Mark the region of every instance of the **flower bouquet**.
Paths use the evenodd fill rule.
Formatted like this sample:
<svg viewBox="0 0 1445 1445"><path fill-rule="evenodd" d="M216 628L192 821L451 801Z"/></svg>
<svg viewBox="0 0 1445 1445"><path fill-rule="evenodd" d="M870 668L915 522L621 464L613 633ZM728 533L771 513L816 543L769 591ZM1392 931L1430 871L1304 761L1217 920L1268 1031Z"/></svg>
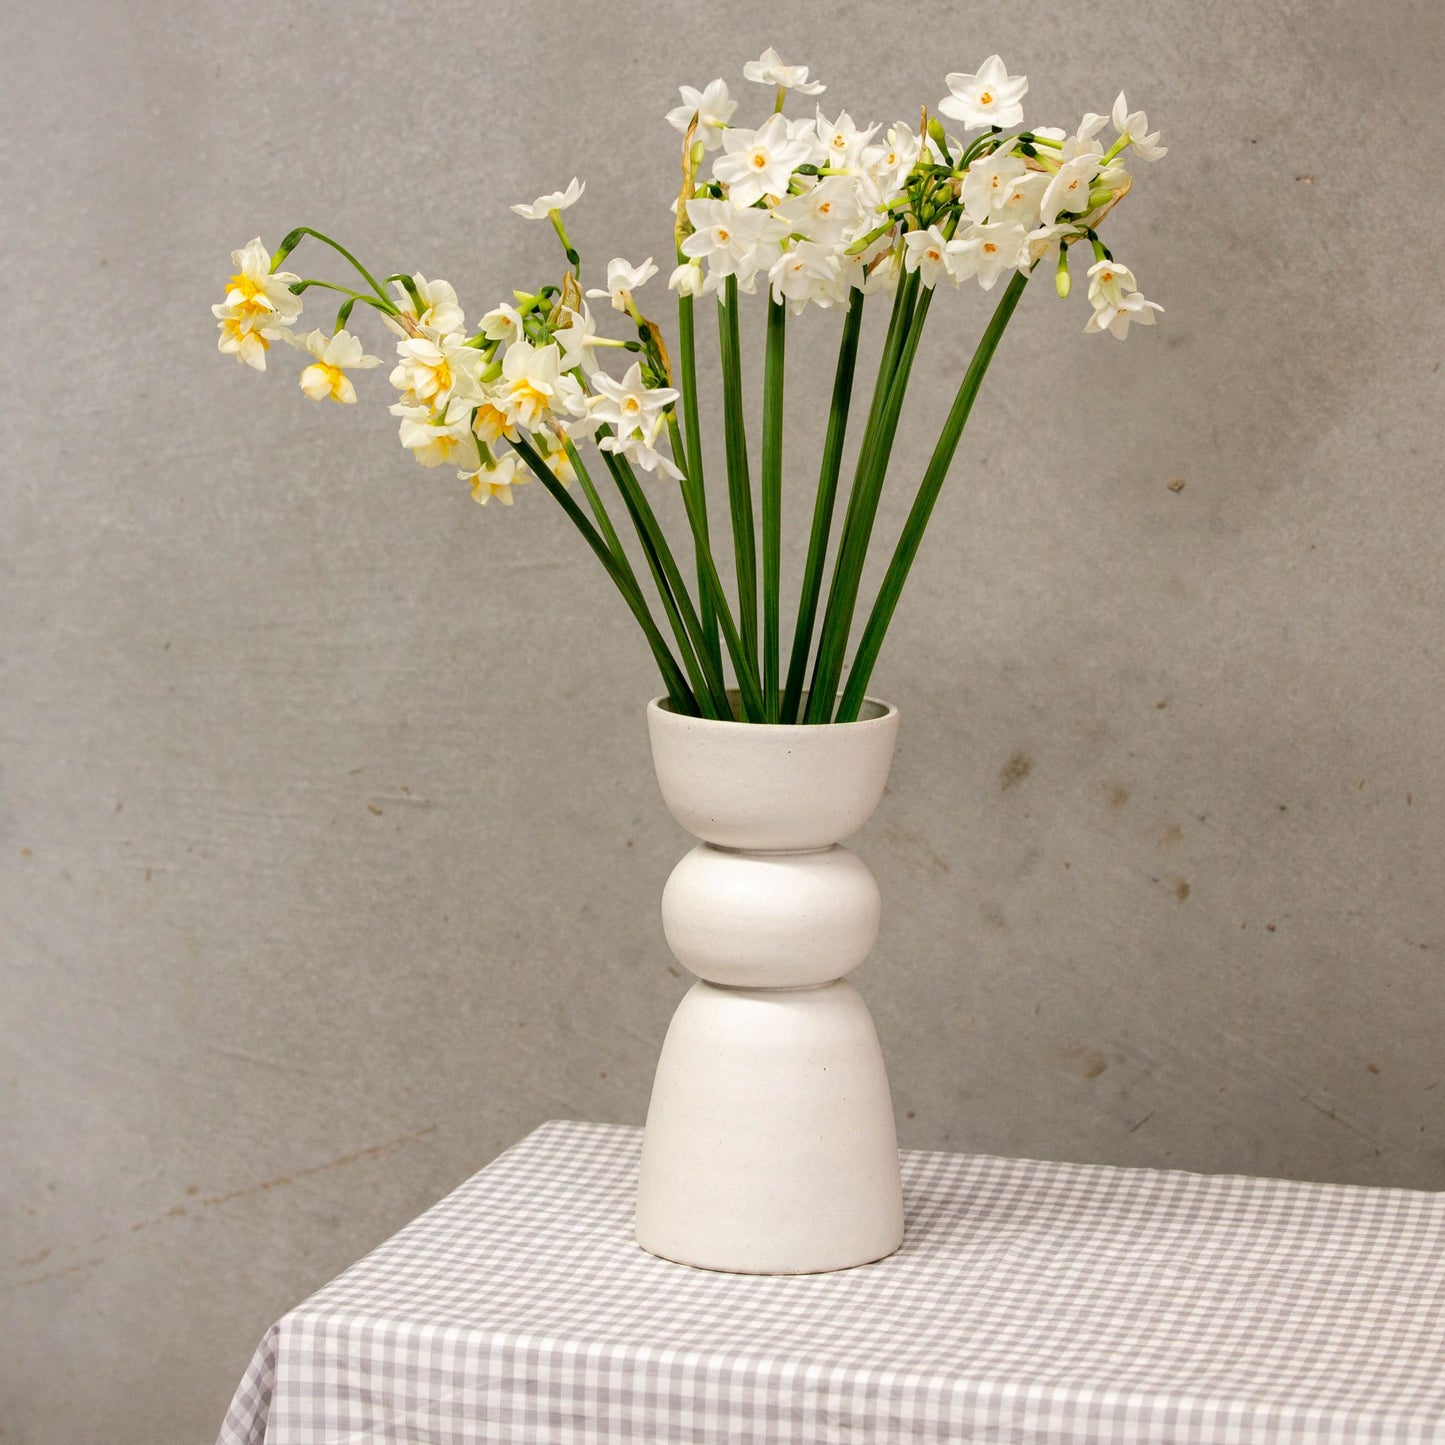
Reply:
<svg viewBox="0 0 1445 1445"><path fill-rule="evenodd" d="M677 327L672 348L638 297L660 270L652 258L585 270L569 227L585 187L578 181L512 210L553 230L565 259L559 278L512 294L469 327L453 287L415 272L376 275L331 237L300 226L270 256L258 238L241 251L219 317L220 348L260 371L278 340L308 353L299 384L310 399L357 400L351 373L381 365L346 327L358 306L374 310L397 338L392 381L401 442L424 467L454 466L478 502L512 504L515 487L537 479L590 546L639 624L667 691L647 709L654 764L668 809L701 842L675 868L662 897L663 930L676 957L698 977L676 1012L659 1060L643 1143L636 1238L655 1255L709 1268L767 1273L833 1270L879 1258L897 1248L904 1230L895 1130L883 1057L866 1006L844 977L868 955L878 932L880 900L873 874L840 841L860 828L881 799L896 739L898 710L864 696L877 656L990 360L1033 272L1045 266L1065 296L1078 255L1087 260L1088 330L1121 337L1159 312L1110 253L1099 227L1132 185L1125 161L1165 153L1121 94L1110 117L1088 113L1073 131L1020 127L1027 83L992 55L973 74L950 74L935 117L859 128L846 111L790 118L788 98L824 90L770 49L743 70L771 96L772 112L748 129L724 80L683 92L668 120L681 134L682 179L672 230ZM936 290L943 281L1001 292L956 392L843 680L861 581L910 377ZM784 653L782 601L783 393L789 319L811 305L840 315L836 368L790 648ZM699 300L716 302L725 487L735 590L724 588L710 526L697 365ZM865 304L880 293L891 309L841 517L835 526ZM761 290L767 309L756 492L742 376L739 306ZM678 488L692 537L690 581L659 521L640 474ZM345 284L280 269L305 240L329 247L357 273ZM317 290L341 297L332 329L301 332L302 298ZM629 323L623 336L604 335L589 301L606 302Z"/></svg>
<svg viewBox="0 0 1445 1445"><path fill-rule="evenodd" d="M565 260L560 279L513 293L469 328L453 286L414 272L377 276L330 236L299 226L270 255L258 238L233 255L236 271L219 306L220 350L262 371L272 342L285 341L309 355L299 383L309 399L356 402L352 373L382 364L347 327L357 305L373 309L398 337L391 379L401 442L423 467L455 466L478 502L511 505L517 485L539 479L592 549L641 627L675 712L712 719L811 724L856 720L883 641L985 372L1031 274L1045 266L1065 297L1080 246L1087 260L1088 330L1124 338L1132 324L1152 324L1160 307L1144 297L1101 237L1099 226L1132 186L1126 160L1165 155L1143 112L1130 112L1121 93L1109 117L1087 113L1073 131L1020 128L1028 82L992 55L974 72L947 75L948 94L918 124L858 127L846 111L790 118L787 100L825 90L770 49L743 70L772 97L772 111L754 129L734 119L739 105L722 78L682 94L667 119L682 135L682 183L675 207L676 358L637 295L660 271L650 256L638 266L616 257L587 289L568 214L586 190L581 181L511 209L554 230ZM959 385L842 682L863 573L909 379L938 284L1003 290ZM790 647L784 659L781 560L784 373L789 318L814 305L841 315L831 403ZM697 365L699 299L716 299L727 504L736 594L725 591L710 529ZM892 307L840 524L834 526L865 303L881 292ZM739 299L763 289L767 310L758 482L754 492L740 353ZM691 587L638 477L642 471L679 487L692 537ZM347 285L280 269L306 239L327 246L356 272ZM342 297L331 332L299 328L304 296L318 290ZM631 324L626 337L604 336L588 300L605 300ZM657 598L652 604L617 524L619 504ZM578 449L590 442L601 487Z"/></svg>

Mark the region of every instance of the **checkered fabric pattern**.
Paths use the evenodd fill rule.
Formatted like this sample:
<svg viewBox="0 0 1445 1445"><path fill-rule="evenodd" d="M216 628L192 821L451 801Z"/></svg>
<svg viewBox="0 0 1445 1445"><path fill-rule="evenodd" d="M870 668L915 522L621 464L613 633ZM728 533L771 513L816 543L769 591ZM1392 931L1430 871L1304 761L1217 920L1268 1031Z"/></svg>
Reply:
<svg viewBox="0 0 1445 1445"><path fill-rule="evenodd" d="M641 1131L618 1125L549 1122L274 1326L261 1345L221 1430L220 1445L757 1445L1094 1445L1253 1445L1340 1445L1344 1442L1445 1442L1445 1197L1419 1192L925 1153L902 1156L908 1228L904 1249L887 1260L838 1274L775 1278L722 1275L666 1263L638 1250L631 1229Z"/></svg>

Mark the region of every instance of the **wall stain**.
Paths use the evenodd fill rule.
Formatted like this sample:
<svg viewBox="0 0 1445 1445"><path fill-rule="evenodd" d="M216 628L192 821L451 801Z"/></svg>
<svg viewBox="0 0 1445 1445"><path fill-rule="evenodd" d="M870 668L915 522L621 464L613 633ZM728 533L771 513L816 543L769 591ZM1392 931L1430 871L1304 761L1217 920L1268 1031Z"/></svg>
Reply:
<svg viewBox="0 0 1445 1445"><path fill-rule="evenodd" d="M1189 883L1181 878L1176 883L1174 889L1174 895L1181 903L1189 898L1191 892Z"/></svg>
<svg viewBox="0 0 1445 1445"><path fill-rule="evenodd" d="M890 821L883 830L883 837L889 842L914 848L921 854L929 868L936 873L945 874L951 871L951 863L936 850L927 836L923 833L897 821Z"/></svg>
<svg viewBox="0 0 1445 1445"><path fill-rule="evenodd" d="M1379 1150L1388 1147L1384 1141L1346 1119L1333 1109L1316 1101L1307 1093L1300 1096L1300 1101L1307 1104L1330 1120L1354 1134Z"/></svg>
<svg viewBox="0 0 1445 1445"><path fill-rule="evenodd" d="M222 1194L199 1198L200 1185L187 1186L186 1194L193 1204L214 1208L242 1199L262 1194L329 1171L383 1156L434 1133L439 1126L434 1124L421 1129L288 1174L246 1185ZM0 1294L59 1278L102 1263L102 1258L94 1258L21 1281L0 1290ZM177 1203L161 1214L142 1219L130 1225L127 1233L134 1234L176 1218L186 1217L190 1212L185 1204ZM59 1246L52 1246L16 1261L18 1267L28 1267L43 1261ZM78 1244L64 1246L69 1250L92 1249L112 1238L108 1232Z"/></svg>
<svg viewBox="0 0 1445 1445"><path fill-rule="evenodd" d="M1175 850L1183 843L1184 835L1182 827L1176 823L1171 823L1163 832L1159 841L1159 847L1167 851Z"/></svg>
<svg viewBox="0 0 1445 1445"><path fill-rule="evenodd" d="M200 1198L195 1203L208 1207L215 1207L283 1187L300 1180L355 1163L379 1157L436 1132L437 1124L423 1129L325 1162L230 1191L224 1194ZM158 1223L159 1218L147 1222Z"/></svg>
<svg viewBox="0 0 1445 1445"><path fill-rule="evenodd" d="M1091 1081L1105 1072L1108 1066L1107 1059L1098 1050L1082 1045L1060 1047L1056 1052L1057 1060L1071 1071L1087 1081Z"/></svg>
<svg viewBox="0 0 1445 1445"><path fill-rule="evenodd" d="M1130 800L1131 795L1129 789L1121 785L1114 785L1110 792L1108 800L1110 808L1117 811L1125 807Z"/></svg>
<svg viewBox="0 0 1445 1445"><path fill-rule="evenodd" d="M1000 771L1001 790L1007 791L1017 786L1026 780L1033 770L1034 761L1026 752L1020 751L1014 754Z"/></svg>
<svg viewBox="0 0 1445 1445"><path fill-rule="evenodd" d="M103 1262L99 1257L22 1280L0 1293L9 1293L16 1289L26 1288L55 1280L93 1267Z"/></svg>

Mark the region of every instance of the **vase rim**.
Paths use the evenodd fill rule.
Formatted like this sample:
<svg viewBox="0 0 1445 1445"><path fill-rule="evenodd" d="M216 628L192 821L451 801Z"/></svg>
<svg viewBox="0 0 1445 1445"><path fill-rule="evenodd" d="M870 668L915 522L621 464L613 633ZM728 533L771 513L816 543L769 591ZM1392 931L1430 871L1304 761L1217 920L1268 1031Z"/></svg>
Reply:
<svg viewBox="0 0 1445 1445"><path fill-rule="evenodd" d="M647 706L648 713L655 712L699 727L725 729L746 729L752 732L792 733L797 732L820 733L832 729L850 729L875 724L885 724L898 715L898 707L884 700L865 694L858 719L850 722L806 723L761 723L745 722L739 719L710 719L676 712L665 694L652 699ZM739 689L727 688L727 695L736 707L739 700Z"/></svg>

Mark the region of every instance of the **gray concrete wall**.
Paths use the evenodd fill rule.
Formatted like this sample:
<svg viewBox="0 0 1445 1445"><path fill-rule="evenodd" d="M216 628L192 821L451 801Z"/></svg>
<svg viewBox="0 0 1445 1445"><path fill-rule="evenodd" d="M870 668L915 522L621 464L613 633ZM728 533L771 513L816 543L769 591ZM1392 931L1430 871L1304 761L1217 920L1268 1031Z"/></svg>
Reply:
<svg viewBox="0 0 1445 1445"><path fill-rule="evenodd" d="M216 356L210 316L232 247L309 221L377 261L453 278L476 313L511 284L543 279L537 235L504 208L579 173L591 186L575 227L591 258L666 252L675 137L660 120L679 82L731 77L768 42L811 64L856 116L907 115L994 48L1033 78L1029 118L1067 124L1126 86L1172 147L1110 224L1115 246L1168 316L1124 345L1079 334L1088 309L1033 287L998 358L875 683L905 714L892 792L857 846L879 875L888 907L881 947L860 975L888 1051L905 1145L1433 1188L1445 1187L1445 956L1441 449L1445 439L1438 151L1445 21L1435 5L1125 3L1047 10L960 4L282 5L11 6L0 19L0 220L9 325L0 576L0 888L4 1040L0 1071L0 1435L10 1445L206 1441L268 1322L545 1118L642 1121L658 1040L680 992L656 919L661 884L687 841L663 813L649 769L641 707L655 686L648 658L604 578L538 487L482 513L448 473L421 473L395 445L383 372L355 410L308 406L285 373L259 378ZM916 476L986 303L969 291L944 297L896 460ZM795 344L788 487L803 508L817 449L831 322ZM1062 461L1080 427L1092 438L1079 465Z"/></svg>

